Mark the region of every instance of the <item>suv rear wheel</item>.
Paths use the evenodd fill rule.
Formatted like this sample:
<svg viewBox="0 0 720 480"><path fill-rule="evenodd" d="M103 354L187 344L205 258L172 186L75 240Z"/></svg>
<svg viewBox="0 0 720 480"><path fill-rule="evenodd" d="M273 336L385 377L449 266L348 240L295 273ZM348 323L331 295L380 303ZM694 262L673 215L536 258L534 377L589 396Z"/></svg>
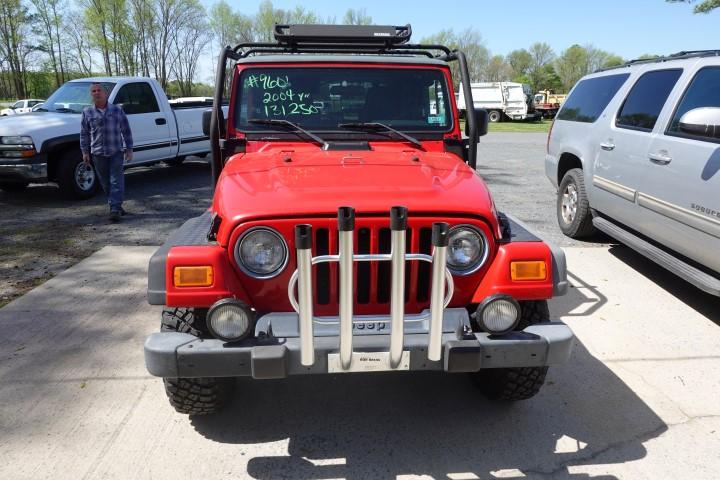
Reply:
<svg viewBox="0 0 720 480"><path fill-rule="evenodd" d="M232 392L233 378L221 378L199 377L197 378L163 378L166 393L170 403L177 412L192 415L205 415L215 413L221 409ZM198 337L205 337L204 314L188 308L167 308L162 311L161 331L167 331L189 333Z"/></svg>
<svg viewBox="0 0 720 480"><path fill-rule="evenodd" d="M489 398L494 400L515 401L528 399L536 395L540 390L544 383L549 366L539 367L503 368L483 369L471 374L479 389ZM522 313L517 329L521 330L533 324L548 322L550 316L547 301L526 301L520 302Z"/></svg>
<svg viewBox="0 0 720 480"><path fill-rule="evenodd" d="M575 239L591 236L597 232L592 223L592 215L588 198L586 194L583 171L579 168L574 168L567 171L559 185L557 197L557 216L559 227L564 234Z"/></svg>

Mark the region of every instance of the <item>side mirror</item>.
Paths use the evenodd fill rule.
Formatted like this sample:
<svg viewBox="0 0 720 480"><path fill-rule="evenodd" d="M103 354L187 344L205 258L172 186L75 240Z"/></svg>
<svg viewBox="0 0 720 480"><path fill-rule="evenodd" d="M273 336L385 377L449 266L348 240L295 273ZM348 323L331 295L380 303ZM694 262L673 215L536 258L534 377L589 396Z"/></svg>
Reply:
<svg viewBox="0 0 720 480"><path fill-rule="evenodd" d="M489 120L487 110L483 109L474 109L475 118L478 137L485 136L488 132L488 126ZM465 128L465 134L469 137L469 127L466 119Z"/></svg>
<svg viewBox="0 0 720 480"><path fill-rule="evenodd" d="M684 133L692 135L716 139L720 139L720 108L716 107L704 107L691 110L682 115L679 121L679 130Z"/></svg>
<svg viewBox="0 0 720 480"><path fill-rule="evenodd" d="M210 126L212 115L212 109L207 109L203 111L202 118L202 130L204 135L209 136L210 134Z"/></svg>

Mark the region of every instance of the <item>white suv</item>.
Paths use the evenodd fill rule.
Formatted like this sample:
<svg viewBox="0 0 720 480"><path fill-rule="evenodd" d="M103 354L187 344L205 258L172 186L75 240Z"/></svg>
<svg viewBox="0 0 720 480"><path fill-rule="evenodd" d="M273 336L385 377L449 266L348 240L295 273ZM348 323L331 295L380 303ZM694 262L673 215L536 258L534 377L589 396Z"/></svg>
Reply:
<svg viewBox="0 0 720 480"><path fill-rule="evenodd" d="M649 61L636 61L586 76L577 83L559 112L549 134L545 165L548 178L558 188L557 215L560 228L568 237L577 238L591 235L598 229L624 243L707 292L720 296L720 50L685 52Z"/></svg>

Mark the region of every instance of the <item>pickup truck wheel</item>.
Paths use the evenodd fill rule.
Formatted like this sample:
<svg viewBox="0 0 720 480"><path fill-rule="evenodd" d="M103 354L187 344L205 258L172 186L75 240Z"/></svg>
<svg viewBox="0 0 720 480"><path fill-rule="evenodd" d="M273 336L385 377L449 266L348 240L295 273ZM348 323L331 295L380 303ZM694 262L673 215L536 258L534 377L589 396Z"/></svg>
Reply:
<svg viewBox="0 0 720 480"><path fill-rule="evenodd" d="M86 199L94 196L99 185L99 182L93 168L84 164L81 153L79 151L69 151L63 154L60 158L57 175L57 181L62 195L67 198Z"/></svg>
<svg viewBox="0 0 720 480"><path fill-rule="evenodd" d="M575 168L570 170L564 175L559 187L557 197L557 216L559 227L564 234L575 239L591 236L597 232L592 223L592 215L588 198L586 194L583 171L579 168Z"/></svg>
<svg viewBox="0 0 720 480"><path fill-rule="evenodd" d="M228 378L197 377L199 378L163 378L164 387L170 403L178 413L193 415L205 415L215 413L221 409L232 392L233 380ZM188 333L200 337L207 337L203 312L188 308L167 308L162 311L161 331L166 331Z"/></svg>
<svg viewBox="0 0 720 480"><path fill-rule="evenodd" d="M28 186L29 182L8 182L2 181L4 182L0 182L0 189L9 192L15 192L24 190Z"/></svg>
<svg viewBox="0 0 720 480"><path fill-rule="evenodd" d="M501 118L501 112L500 112L496 110L491 110L488 114L488 118L490 122L495 123L500 122Z"/></svg>
<svg viewBox="0 0 720 480"><path fill-rule="evenodd" d="M479 389L489 398L494 400L515 401L528 399L536 395L543 385L549 368L545 367L528 367L483 369L471 374ZM549 309L545 300L538 301L526 301L520 302L522 313L517 329L522 330L530 325L549 321Z"/></svg>
<svg viewBox="0 0 720 480"><path fill-rule="evenodd" d="M172 159L170 159L164 160L164 163L170 166L178 166L182 164L186 158L185 156L179 156Z"/></svg>

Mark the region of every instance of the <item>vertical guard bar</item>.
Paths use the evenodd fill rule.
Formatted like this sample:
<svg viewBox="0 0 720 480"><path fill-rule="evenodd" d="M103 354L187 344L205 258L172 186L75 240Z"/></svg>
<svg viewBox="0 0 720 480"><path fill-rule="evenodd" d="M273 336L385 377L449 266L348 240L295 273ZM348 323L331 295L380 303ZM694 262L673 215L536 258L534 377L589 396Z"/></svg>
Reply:
<svg viewBox="0 0 720 480"><path fill-rule="evenodd" d="M313 322L313 297L312 274L312 226L307 224L295 225L295 241L297 257L298 283L298 299L301 364L305 366L312 366L315 360Z"/></svg>
<svg viewBox="0 0 720 480"><path fill-rule="evenodd" d="M353 273L354 252L353 241L355 222L355 210L351 207L339 207L338 213L339 249L340 303L339 307L340 325L340 357L342 368L346 370L350 368L352 359L353 311L354 296Z"/></svg>
<svg viewBox="0 0 720 480"><path fill-rule="evenodd" d="M432 238L433 252L431 294L430 308L431 312L429 335L428 355L428 359L432 361L441 361L443 319L444 307L445 285L445 272L446 268L449 224L444 222L434 222L432 229Z"/></svg>
<svg viewBox="0 0 720 480"><path fill-rule="evenodd" d="M391 208L391 308L390 356L390 368L396 368L400 363L402 356L404 341L404 305L406 238L407 220L407 207L396 206Z"/></svg>

